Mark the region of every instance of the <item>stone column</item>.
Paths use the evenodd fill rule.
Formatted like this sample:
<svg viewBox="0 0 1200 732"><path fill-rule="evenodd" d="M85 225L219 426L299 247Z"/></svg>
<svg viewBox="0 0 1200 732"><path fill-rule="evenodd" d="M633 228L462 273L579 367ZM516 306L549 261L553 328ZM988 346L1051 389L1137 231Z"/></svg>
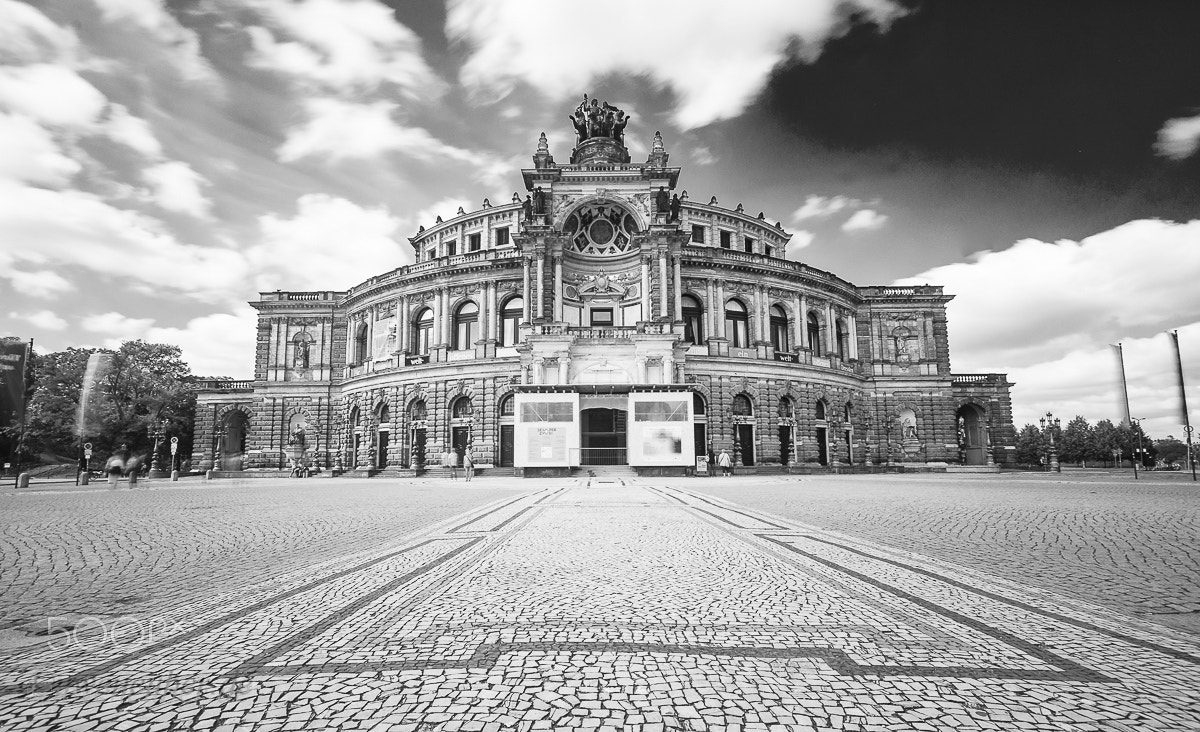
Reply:
<svg viewBox="0 0 1200 732"><path fill-rule="evenodd" d="M849 340L847 351L848 353L848 358L857 360L858 356L856 325L855 316L850 313L847 317L848 340Z"/></svg>
<svg viewBox="0 0 1200 732"><path fill-rule="evenodd" d="M545 280L545 254L543 252L539 254L537 261L537 300L536 317L540 319L544 317L544 300L543 296Z"/></svg>
<svg viewBox="0 0 1200 732"><path fill-rule="evenodd" d="M569 371L571 360L570 355L565 355L559 356L559 375L558 384L569 384Z"/></svg>
<svg viewBox="0 0 1200 732"><path fill-rule="evenodd" d="M804 334L805 322L804 310L801 297L795 294L793 296L793 310L795 314L793 320L793 343L795 348L802 348L804 344Z"/></svg>
<svg viewBox="0 0 1200 732"><path fill-rule="evenodd" d="M675 383L674 376L674 368L675 362L672 354L668 353L663 356L662 365L662 384L671 384Z"/></svg>
<svg viewBox="0 0 1200 732"><path fill-rule="evenodd" d="M647 375L646 358L643 356L639 356L635 358L635 363L637 374L638 382L643 384L647 382Z"/></svg>
<svg viewBox="0 0 1200 732"><path fill-rule="evenodd" d="M706 338L713 338L717 337L717 331L715 318L716 308L716 300L713 280L710 278L706 280L707 301L707 305L705 314Z"/></svg>
<svg viewBox="0 0 1200 732"><path fill-rule="evenodd" d="M397 338L396 343L397 351L403 354L407 352L410 337L408 324L410 312L409 296L407 294L401 296L397 304L396 325L397 323ZM404 365L402 361L400 365Z"/></svg>
<svg viewBox="0 0 1200 732"><path fill-rule="evenodd" d="M826 338L827 354L830 355L836 354L836 325L834 319L834 309L832 301L826 304L826 315L827 327Z"/></svg>
<svg viewBox="0 0 1200 732"><path fill-rule="evenodd" d="M523 257L522 261L523 263L523 287L522 291L523 295L522 318L522 322L526 323L530 322L531 305L532 298L531 293L530 262L529 257Z"/></svg>
<svg viewBox="0 0 1200 732"><path fill-rule="evenodd" d="M452 342L451 336L453 328L453 323L452 314L450 311L450 297L449 288L442 288L442 312L443 310L442 322L441 343L448 345Z"/></svg>
<svg viewBox="0 0 1200 732"><path fill-rule="evenodd" d="M498 283L493 281L488 283L487 297L488 305L487 331L485 337L489 340L495 340L497 333L499 323L498 302Z"/></svg>
<svg viewBox="0 0 1200 732"><path fill-rule="evenodd" d="M554 276L555 280L554 289L554 307L552 315L552 319L556 322L560 322L564 320L563 313L563 271L562 258L559 254L554 257Z"/></svg>
<svg viewBox="0 0 1200 732"><path fill-rule="evenodd" d="M683 320L682 313L682 299L681 264L681 257L677 256L673 258L674 278L673 276L674 289L674 311L673 318L675 322L680 322Z"/></svg>
<svg viewBox="0 0 1200 732"><path fill-rule="evenodd" d="M767 300L765 289L761 284L755 288L755 305L757 325L756 330L756 339L761 342L767 340L767 332L766 323L769 310Z"/></svg>
<svg viewBox="0 0 1200 732"><path fill-rule="evenodd" d="M539 384L543 383L543 376L544 358L539 356L533 359L532 374L532 384Z"/></svg>
<svg viewBox="0 0 1200 732"><path fill-rule="evenodd" d="M648 321L652 319L650 292L649 257L643 256L641 261L642 303L642 321Z"/></svg>
<svg viewBox="0 0 1200 732"><path fill-rule="evenodd" d="M716 300L714 309L714 313L717 327L716 331L719 338L727 338L726 333L724 291L722 283L719 279L716 284Z"/></svg>
<svg viewBox="0 0 1200 732"><path fill-rule="evenodd" d="M667 264L667 256L664 251L659 258L659 281L660 285L659 308L659 317L665 318L668 314L668 300L669 296Z"/></svg>

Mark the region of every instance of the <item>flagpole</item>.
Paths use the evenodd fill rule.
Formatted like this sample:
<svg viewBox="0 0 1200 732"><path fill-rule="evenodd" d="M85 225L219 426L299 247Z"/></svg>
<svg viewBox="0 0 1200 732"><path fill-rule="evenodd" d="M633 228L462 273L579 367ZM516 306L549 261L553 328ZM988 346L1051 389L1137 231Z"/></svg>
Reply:
<svg viewBox="0 0 1200 732"><path fill-rule="evenodd" d="M1122 344L1119 343L1112 346L1116 354L1120 379L1122 405L1124 412L1124 424L1132 426L1125 371L1123 360L1123 351Z"/></svg>
<svg viewBox="0 0 1200 732"><path fill-rule="evenodd" d="M1193 429L1190 423L1186 399L1185 381L1177 330L1169 333L1175 350L1177 365L1177 373L1180 392L1181 408L1183 423L1186 434L1187 457L1194 482L1197 480L1196 466L1192 453L1192 435Z"/></svg>

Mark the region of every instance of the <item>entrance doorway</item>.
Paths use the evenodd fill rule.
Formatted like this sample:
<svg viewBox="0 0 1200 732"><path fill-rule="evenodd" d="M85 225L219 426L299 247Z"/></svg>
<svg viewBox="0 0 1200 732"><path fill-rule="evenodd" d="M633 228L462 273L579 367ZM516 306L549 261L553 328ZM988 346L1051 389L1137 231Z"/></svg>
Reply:
<svg viewBox="0 0 1200 732"><path fill-rule="evenodd" d="M456 456L457 464L461 464L463 455L466 453L470 439L470 427L457 426L452 428L452 448Z"/></svg>
<svg viewBox="0 0 1200 732"><path fill-rule="evenodd" d="M828 442L828 437L827 428L823 427L816 428L816 438L818 450L818 464L825 466L829 465Z"/></svg>
<svg viewBox="0 0 1200 732"><path fill-rule="evenodd" d="M964 465L987 465L986 434L983 416L980 409L973 405L964 405L957 412L958 437L963 455Z"/></svg>
<svg viewBox="0 0 1200 732"><path fill-rule="evenodd" d="M783 465L788 465L793 461L792 446L792 426L781 426L778 428L780 451L780 463Z"/></svg>
<svg viewBox="0 0 1200 732"><path fill-rule="evenodd" d="M514 443L514 425L500 425L500 467L513 467L515 454Z"/></svg>
<svg viewBox="0 0 1200 732"><path fill-rule="evenodd" d="M754 425L750 424L737 424L735 427L738 444L739 454L741 464L745 466L751 466L755 465L754 441Z"/></svg>
<svg viewBox="0 0 1200 732"><path fill-rule="evenodd" d="M224 428L219 440L219 449L221 453L221 463L218 469L230 471L242 470L249 423L249 417L243 412L235 410L226 415L223 426Z"/></svg>
<svg viewBox="0 0 1200 732"><path fill-rule="evenodd" d="M375 468L382 469L386 467L388 463L389 435L389 430L380 430L378 433L378 442L376 456L376 463Z"/></svg>
<svg viewBox="0 0 1200 732"><path fill-rule="evenodd" d="M580 465L627 465L627 414L626 410L607 408L589 408L580 411L581 446Z"/></svg>
<svg viewBox="0 0 1200 732"><path fill-rule="evenodd" d="M426 464L426 430L423 428L416 428L412 430L412 451L409 457L409 467L415 462L417 468L424 468Z"/></svg>

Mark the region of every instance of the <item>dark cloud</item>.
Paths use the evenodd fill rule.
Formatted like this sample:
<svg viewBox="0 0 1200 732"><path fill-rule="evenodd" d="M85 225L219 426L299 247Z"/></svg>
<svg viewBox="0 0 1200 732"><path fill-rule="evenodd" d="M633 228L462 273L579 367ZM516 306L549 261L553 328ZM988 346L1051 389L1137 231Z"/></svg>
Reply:
<svg viewBox="0 0 1200 732"><path fill-rule="evenodd" d="M1181 1L1141 3L1086 0L965 2L961 0L924 0L909 3L912 10L884 30L868 22L855 22L844 36L829 41L820 57L811 64L797 62L777 71L760 101L761 108L804 135L843 149L904 148L933 159L969 160L1061 174L1095 176L1097 185L1121 185L1134 179L1156 189L1198 179L1200 163L1165 161L1153 154L1157 132L1168 119L1193 114L1200 103L1200 2Z"/></svg>

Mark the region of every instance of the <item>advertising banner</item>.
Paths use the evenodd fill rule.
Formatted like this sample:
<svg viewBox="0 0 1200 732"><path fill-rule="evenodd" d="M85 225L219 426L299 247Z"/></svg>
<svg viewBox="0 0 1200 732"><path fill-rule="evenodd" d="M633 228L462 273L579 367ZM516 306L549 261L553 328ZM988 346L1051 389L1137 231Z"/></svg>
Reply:
<svg viewBox="0 0 1200 732"><path fill-rule="evenodd" d="M25 374L28 355L28 342L12 337L0 339L0 429L16 428L23 420L25 405Z"/></svg>
<svg viewBox="0 0 1200 732"><path fill-rule="evenodd" d="M694 436L692 408L692 396L690 392L650 392L630 394L630 408L633 418L629 425L629 464L643 466L689 466L694 464Z"/></svg>

